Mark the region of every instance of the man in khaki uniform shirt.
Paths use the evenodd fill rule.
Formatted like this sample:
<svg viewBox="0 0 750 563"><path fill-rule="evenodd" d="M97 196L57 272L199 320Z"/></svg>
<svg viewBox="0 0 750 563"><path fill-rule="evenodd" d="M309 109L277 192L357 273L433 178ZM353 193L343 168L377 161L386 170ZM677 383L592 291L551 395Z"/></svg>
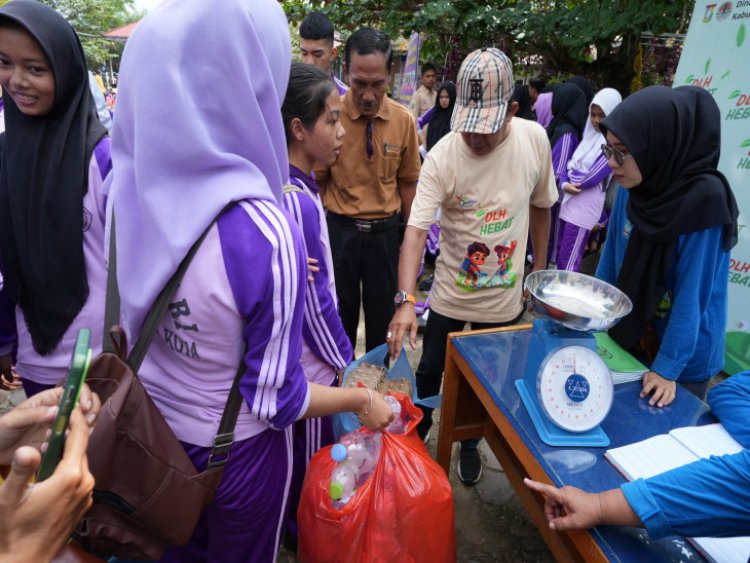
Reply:
<svg viewBox="0 0 750 563"><path fill-rule="evenodd" d="M364 310L367 351L384 343L388 324L394 312L399 248L399 221L408 221L420 168L415 121L408 110L385 95L393 71L392 52L388 37L375 29L363 28L352 34L345 45L344 69L350 89L342 100L341 122L346 132L339 157L329 169L315 169L316 179L321 188L322 201L328 211L327 217L340 315L347 334L355 347L360 308Z"/></svg>
<svg viewBox="0 0 750 563"><path fill-rule="evenodd" d="M421 66L421 84L418 89L414 92L409 108L415 119L419 118L427 111L435 105L437 93L434 89L436 78L436 68L433 64L428 62Z"/></svg>

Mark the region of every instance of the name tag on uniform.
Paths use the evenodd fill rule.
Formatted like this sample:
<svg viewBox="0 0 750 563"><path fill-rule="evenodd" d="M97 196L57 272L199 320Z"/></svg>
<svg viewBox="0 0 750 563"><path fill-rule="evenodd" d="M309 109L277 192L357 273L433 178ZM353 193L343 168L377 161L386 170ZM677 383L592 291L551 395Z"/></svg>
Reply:
<svg viewBox="0 0 750 563"><path fill-rule="evenodd" d="M383 152L384 156L396 157L400 156L401 150L401 145L396 144L384 143L383 148Z"/></svg>

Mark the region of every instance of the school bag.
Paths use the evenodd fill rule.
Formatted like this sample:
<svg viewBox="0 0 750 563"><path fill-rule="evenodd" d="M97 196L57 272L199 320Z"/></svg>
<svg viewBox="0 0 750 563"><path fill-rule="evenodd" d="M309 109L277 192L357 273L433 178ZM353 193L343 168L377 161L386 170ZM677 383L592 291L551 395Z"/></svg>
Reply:
<svg viewBox="0 0 750 563"><path fill-rule="evenodd" d="M137 373L162 318L191 261L213 222L194 244L153 304L131 353L126 357L127 345L124 331L119 327L119 296L116 283L114 220L111 231L105 321L105 335L109 334L111 342L105 341L102 353L92 360L86 383L102 400L101 414L89 441L87 452L89 468L95 479L92 506L75 529L74 538L81 546L95 554L132 559L159 559L167 547L185 544L190 538L204 507L210 503L219 484L234 438L233 431L242 402L238 382L245 369L243 352L205 470L200 473L144 388Z"/></svg>

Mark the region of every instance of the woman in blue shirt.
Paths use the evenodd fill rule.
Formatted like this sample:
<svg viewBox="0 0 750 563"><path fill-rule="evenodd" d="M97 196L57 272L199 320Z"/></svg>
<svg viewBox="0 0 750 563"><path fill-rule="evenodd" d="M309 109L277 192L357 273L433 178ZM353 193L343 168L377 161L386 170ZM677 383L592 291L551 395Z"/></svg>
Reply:
<svg viewBox="0 0 750 563"><path fill-rule="evenodd" d="M737 204L726 179L717 169L720 150L720 113L715 101L705 90L695 87L669 88L655 85L631 95L600 123L607 140L603 148L617 182L625 189L619 191L612 215L609 234L596 275L623 290L633 300L633 311L608 332L626 349L631 349L653 328L658 347L643 380L642 397L651 396L649 403L661 407L668 405L676 398L676 380L700 398L704 398L709 379L723 367L724 334L726 322L729 251L737 241Z"/></svg>

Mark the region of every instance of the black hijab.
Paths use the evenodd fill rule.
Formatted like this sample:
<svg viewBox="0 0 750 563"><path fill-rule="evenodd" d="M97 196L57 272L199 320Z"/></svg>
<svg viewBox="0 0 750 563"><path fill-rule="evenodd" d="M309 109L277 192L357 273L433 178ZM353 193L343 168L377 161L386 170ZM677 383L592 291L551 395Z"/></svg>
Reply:
<svg viewBox="0 0 750 563"><path fill-rule="evenodd" d="M22 310L36 351L44 356L53 350L86 302L88 289L83 249L83 215L82 200L87 190L89 160L93 150L106 131L99 121L89 88L87 70L82 46L72 27L55 10L33 0L14 0L0 8L0 26L9 22L26 30L41 47L53 71L55 82L55 99L49 115L32 117L21 113L7 90L3 92L6 131L0 142L0 249L6 293Z"/></svg>
<svg viewBox="0 0 750 563"><path fill-rule="evenodd" d="M528 86L524 85L516 85L510 100L515 101L519 104L518 112L514 115L517 117L529 120L536 121L536 116L533 110L532 105L531 97L528 90Z"/></svg>
<svg viewBox="0 0 750 563"><path fill-rule="evenodd" d="M674 259L674 247L680 235L723 225L723 250L728 251L737 243L738 206L727 180L717 169L720 153L721 112L711 95L701 88L686 86L673 89L663 86L651 86L629 96L600 123L603 133L611 132L625 145L633 156L643 178L641 184L629 190L628 216L633 228L616 284L633 300L633 311L610 330L610 334L624 347L629 348L640 338L666 290L666 278Z"/></svg>
<svg viewBox="0 0 750 563"><path fill-rule="evenodd" d="M566 133L573 133L580 142L588 115L588 107L586 103L584 94L579 87L572 83L568 82L558 85L553 92L551 110L554 117L546 129L552 148L560 137Z"/></svg>
<svg viewBox="0 0 750 563"><path fill-rule="evenodd" d="M450 81L445 81L439 89L433 112L428 125L426 140L426 150L428 151L444 136L451 131L451 120L456 100L457 93L456 88L454 83ZM439 99L440 94L443 90L447 90L449 97L449 104L447 108L441 108Z"/></svg>
<svg viewBox="0 0 750 563"><path fill-rule="evenodd" d="M587 108L590 105L594 96L594 91L591 82L583 76L574 76L570 78L565 82L574 84L579 87L584 94L586 101Z"/></svg>

